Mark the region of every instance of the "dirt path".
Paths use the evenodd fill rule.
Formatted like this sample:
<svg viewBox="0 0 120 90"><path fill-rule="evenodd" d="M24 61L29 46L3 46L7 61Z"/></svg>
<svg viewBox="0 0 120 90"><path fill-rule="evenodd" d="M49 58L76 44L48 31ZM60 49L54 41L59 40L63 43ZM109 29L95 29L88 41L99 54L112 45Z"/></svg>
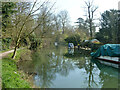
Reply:
<svg viewBox="0 0 120 90"><path fill-rule="evenodd" d="M10 53L14 52L14 50L9 50L11 51L5 51L7 52L0 53L0 59L1 59L6 56Z"/></svg>

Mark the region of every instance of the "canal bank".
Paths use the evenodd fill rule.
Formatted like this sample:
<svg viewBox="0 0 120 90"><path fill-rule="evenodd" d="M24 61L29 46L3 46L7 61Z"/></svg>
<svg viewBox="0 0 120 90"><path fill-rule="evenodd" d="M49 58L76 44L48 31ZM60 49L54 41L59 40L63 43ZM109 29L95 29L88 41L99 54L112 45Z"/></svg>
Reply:
<svg viewBox="0 0 120 90"><path fill-rule="evenodd" d="M15 59L13 59L9 58L13 55L12 54L11 52L5 57L1 59L2 61L2 88L29 88L36 87L31 83L29 81L29 80L31 77L23 72L18 70L17 65L17 63L20 59L21 52L22 53L26 51L26 49L22 49L17 51Z"/></svg>

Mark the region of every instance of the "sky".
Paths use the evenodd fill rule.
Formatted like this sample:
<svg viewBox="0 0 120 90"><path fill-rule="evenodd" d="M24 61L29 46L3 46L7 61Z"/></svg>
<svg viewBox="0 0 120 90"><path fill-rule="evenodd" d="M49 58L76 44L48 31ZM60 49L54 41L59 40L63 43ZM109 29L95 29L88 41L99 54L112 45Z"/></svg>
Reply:
<svg viewBox="0 0 120 90"><path fill-rule="evenodd" d="M85 2L83 1L89 1L87 0L48 0L53 3L56 2L55 7L55 13L57 13L61 11L62 10L67 10L69 15L70 19L72 25L75 25L74 21L75 23L79 17L86 19L85 18L85 10L84 6L85 8ZM91 0L93 1L95 6L98 6L98 8L95 14L95 18L97 19L100 18L100 14L101 14L106 10L114 9L118 9L118 3L120 0ZM37 1L35 0L1 0L4 1L29 1L33 2L31 1ZM46 1L44 0L37 0L40 1ZM96 22L98 22L97 20ZM119 7L120 9L120 6Z"/></svg>
<svg viewBox="0 0 120 90"><path fill-rule="evenodd" d="M74 25L77 20L77 18L82 17L80 18L85 18L84 14L85 16L85 8L84 10L85 5L84 1L89 1L87 0L48 0L52 2L52 3L56 2L55 7L56 9L55 10L56 12L54 13L57 13L61 11L62 10L67 10L70 18L71 20L71 24ZM100 14L101 14L106 10L114 9L118 9L118 3L120 0L93 0L95 6L98 6L98 8L95 14L96 16L95 15L96 20L98 18L100 18ZM37 1L35 0L1 0L5 2L5 1L9 2L7 1ZM43 0L37 0L40 1L45 1ZM119 7L120 9L120 6Z"/></svg>
<svg viewBox="0 0 120 90"><path fill-rule="evenodd" d="M77 18L81 17L84 18L85 18L84 14L85 16L85 8L84 10L85 5L84 1L88 1L86 0L49 0L52 2L56 2L55 6L56 8L56 12L58 12L62 10L67 10L71 20L71 24L74 25L77 20ZM100 13L101 14L106 10L114 9L118 9L118 3L120 0L92 0L94 1L94 5L97 6L98 6L98 8L95 14L95 17L98 18L100 17Z"/></svg>

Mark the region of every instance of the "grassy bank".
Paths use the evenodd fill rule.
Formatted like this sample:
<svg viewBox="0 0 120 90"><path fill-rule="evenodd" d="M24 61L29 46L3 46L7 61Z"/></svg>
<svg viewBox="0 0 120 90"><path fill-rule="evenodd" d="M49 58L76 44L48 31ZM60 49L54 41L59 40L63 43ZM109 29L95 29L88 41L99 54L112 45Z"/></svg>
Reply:
<svg viewBox="0 0 120 90"><path fill-rule="evenodd" d="M13 54L9 54L7 58L3 58L2 61L2 88L30 88L30 84L22 78L25 78L22 76L21 75L18 71L17 68L16 63L19 59L20 57L20 53L24 51L25 50L18 50L16 56L15 60L14 60L9 57Z"/></svg>

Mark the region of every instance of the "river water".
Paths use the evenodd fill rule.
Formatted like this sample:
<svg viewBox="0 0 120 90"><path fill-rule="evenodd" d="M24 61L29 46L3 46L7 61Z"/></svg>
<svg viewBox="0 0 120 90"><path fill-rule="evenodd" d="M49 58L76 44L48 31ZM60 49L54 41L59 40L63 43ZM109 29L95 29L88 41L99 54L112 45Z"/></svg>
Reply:
<svg viewBox="0 0 120 90"><path fill-rule="evenodd" d="M67 47L63 46L58 46L60 47L54 47L44 48L39 50L31 55L32 59L32 61L28 61L20 62L19 63L20 68L25 72L34 72L33 78L32 82L37 86L43 88L118 88L119 80L120 82L120 77L118 77L120 72L119 73L118 69L107 66L102 64L97 61L99 60L92 60L90 55L90 51L81 50L73 49L69 50Z"/></svg>

